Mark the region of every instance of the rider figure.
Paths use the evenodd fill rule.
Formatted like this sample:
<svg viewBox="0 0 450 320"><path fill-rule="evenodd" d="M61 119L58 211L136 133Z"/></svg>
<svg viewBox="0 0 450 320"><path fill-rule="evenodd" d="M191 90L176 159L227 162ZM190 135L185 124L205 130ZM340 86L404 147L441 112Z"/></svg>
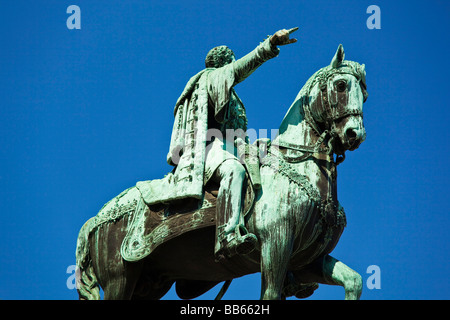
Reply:
<svg viewBox="0 0 450 320"><path fill-rule="evenodd" d="M198 190L196 179L202 182L201 188L210 180L219 184L216 214L218 223L224 223L217 226L215 253L216 259L249 253L254 249L257 242L256 236L245 230L242 209L242 192L245 179L245 169L237 157L237 144L248 143L245 132L248 128L244 105L237 95L233 87L244 80L263 63L279 54L278 46L294 43L297 39L290 39L289 35L298 28L280 30L260 44L257 48L239 60L235 60L234 53L227 46L221 46L211 49L205 59L206 69L191 78L176 105L174 129L168 159L169 164L177 166L174 171L175 180L186 195L189 191L195 198L194 190ZM203 164L199 170L196 169L199 163ZM179 184L192 183L184 187Z"/></svg>

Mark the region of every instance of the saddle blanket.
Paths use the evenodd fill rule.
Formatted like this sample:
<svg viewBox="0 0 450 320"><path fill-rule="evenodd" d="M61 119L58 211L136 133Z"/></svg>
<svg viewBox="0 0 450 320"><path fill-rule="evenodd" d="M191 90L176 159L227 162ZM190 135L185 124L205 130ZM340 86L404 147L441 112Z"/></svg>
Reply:
<svg viewBox="0 0 450 320"><path fill-rule="evenodd" d="M216 212L217 190L208 189L204 193L203 201L184 201L167 205L159 204L161 205L148 206L141 195L137 201L137 205L129 224L127 233L121 245L121 254L124 260L132 262L138 261L146 257L154 251L160 245L182 234L202 228L211 227L215 227L217 222ZM253 189L249 183L245 189L244 204L243 209L244 217L248 217L254 204L255 196ZM139 186L135 187L139 190Z"/></svg>
<svg viewBox="0 0 450 320"><path fill-rule="evenodd" d="M216 213L215 206L216 198L207 192L200 208L185 213L180 206L178 214L172 211L177 211L177 207L171 209L167 206L152 207L147 206L142 198L138 202L126 236L123 241L121 247L121 256L127 261L133 262L138 261L146 257L160 245L184 233L207 227L215 226L216 222Z"/></svg>

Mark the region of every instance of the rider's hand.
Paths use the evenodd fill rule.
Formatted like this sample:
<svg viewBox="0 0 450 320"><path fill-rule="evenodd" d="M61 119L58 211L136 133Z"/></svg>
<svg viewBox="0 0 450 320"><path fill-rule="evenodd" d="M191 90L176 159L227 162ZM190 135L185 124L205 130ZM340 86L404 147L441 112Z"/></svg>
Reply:
<svg viewBox="0 0 450 320"><path fill-rule="evenodd" d="M270 43L274 46L278 45L279 46L285 45L297 42L297 39L293 38L291 39L290 40L289 35L299 29L296 27L288 30L284 29L278 31L273 35L272 35L270 39Z"/></svg>

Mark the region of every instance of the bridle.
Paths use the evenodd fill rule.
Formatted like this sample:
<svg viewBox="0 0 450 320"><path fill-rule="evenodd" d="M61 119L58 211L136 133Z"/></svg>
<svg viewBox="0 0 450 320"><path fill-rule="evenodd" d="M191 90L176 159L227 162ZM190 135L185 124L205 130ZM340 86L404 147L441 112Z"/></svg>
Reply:
<svg viewBox="0 0 450 320"><path fill-rule="evenodd" d="M341 66L343 68L331 68L327 67L318 71L311 82L306 84L306 89L303 102L303 107L305 115L305 120L318 137L317 142L312 146L288 143L281 141L277 143L278 147L304 152L302 156L296 157L289 156L284 154L283 157L287 162L295 163L303 161L309 158L315 153L330 155L336 166L345 160L345 153L337 152L334 146L338 136L335 127L336 122L348 116L359 116L363 117L363 112L359 109L348 109L347 105L339 106L339 102L337 98L333 97L331 88L332 88L331 80L335 74L352 74L358 81L364 96L364 103L368 96L366 88L364 68L359 65L350 61L346 61L347 64ZM328 129L323 130L313 116L309 99L311 90L317 83L321 93L321 107L323 111L324 119L324 127ZM334 161L333 153L337 155Z"/></svg>

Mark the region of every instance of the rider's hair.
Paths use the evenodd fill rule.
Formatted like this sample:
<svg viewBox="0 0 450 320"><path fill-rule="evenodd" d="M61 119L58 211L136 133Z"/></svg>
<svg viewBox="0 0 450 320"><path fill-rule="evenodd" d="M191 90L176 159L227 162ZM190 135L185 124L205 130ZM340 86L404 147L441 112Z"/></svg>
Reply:
<svg viewBox="0 0 450 320"><path fill-rule="evenodd" d="M219 68L224 66L232 62L234 57L234 55L233 51L226 46L219 46L210 50L207 55L205 60L205 64L206 68Z"/></svg>

